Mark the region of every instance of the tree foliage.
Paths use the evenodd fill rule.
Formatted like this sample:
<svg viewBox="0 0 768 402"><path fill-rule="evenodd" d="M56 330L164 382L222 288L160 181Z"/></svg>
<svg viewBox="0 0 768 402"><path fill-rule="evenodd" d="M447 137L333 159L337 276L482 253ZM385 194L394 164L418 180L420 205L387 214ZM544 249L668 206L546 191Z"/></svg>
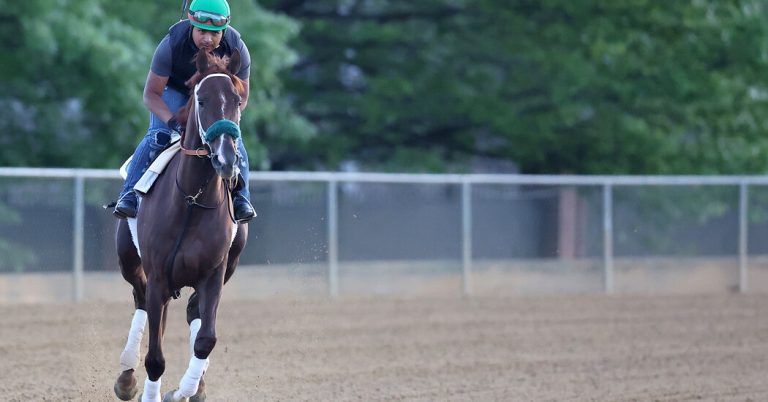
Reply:
<svg viewBox="0 0 768 402"><path fill-rule="evenodd" d="M4 90L0 97L0 153L0 166L41 166L118 167L132 151L148 126L148 112L142 101L142 92L152 55L157 44L180 15L180 3L176 1L133 0L129 1L89 0L28 0L9 2L0 11L0 39L12 48L0 61L0 71ZM253 56L251 109L244 114L243 124L247 145L257 159L266 154L256 135L259 125L270 123L276 126L295 124L302 119L286 108L279 108L270 100L281 97L281 83L277 76L279 70L291 64L294 56L285 43L298 31L297 25L286 18L270 14L247 0L230 0L235 22Z"/></svg>
<svg viewBox="0 0 768 402"><path fill-rule="evenodd" d="M132 143L143 116L141 102L141 78L151 49L146 34L105 13L100 1L94 0L54 2L42 0L8 2L0 12L2 41L11 44L10 57L0 58L0 76L5 77L3 85L6 89L0 96L0 130L6 134L0 137L0 159L3 165L71 166L104 166L104 162L118 164L115 151Z"/></svg>
<svg viewBox="0 0 768 402"><path fill-rule="evenodd" d="M305 161L321 161L331 168L350 158L373 168L421 170L467 170L470 158L478 156L515 162L524 173L757 173L767 169L766 114L766 11L763 2L748 0L735 1L699 0L668 2L637 0L616 2L555 0L517 1L480 0L424 1L324 1L276 0L266 2L270 8L298 19L304 26L298 46L302 60L287 79L299 111L317 125L318 137L301 157L288 150L277 156L289 167Z"/></svg>
<svg viewBox="0 0 768 402"><path fill-rule="evenodd" d="M477 158L514 164L524 173L761 173L768 170L767 101L768 31L766 5L760 0L607 1L597 0L419 0L231 0L234 26L242 33L252 55L251 99L242 123L253 169L335 169L350 161L369 169L412 171L469 171ZM140 98L153 49L179 14L178 1L29 0L8 3L0 11L0 38L9 48L0 63L3 91L0 102L0 165L115 167L131 152L146 128L148 114Z"/></svg>

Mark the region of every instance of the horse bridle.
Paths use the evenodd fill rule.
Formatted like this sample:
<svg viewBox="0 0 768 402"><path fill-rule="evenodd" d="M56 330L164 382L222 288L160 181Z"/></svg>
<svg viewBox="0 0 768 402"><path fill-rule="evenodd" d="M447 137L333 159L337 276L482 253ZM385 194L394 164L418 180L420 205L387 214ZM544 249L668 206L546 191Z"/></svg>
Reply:
<svg viewBox="0 0 768 402"><path fill-rule="evenodd" d="M219 73L206 75L200 82L195 85L194 92L194 98L195 118L199 135L204 147L193 149L185 148L182 144L186 132L182 133L182 139L179 141L182 154L190 156L205 157L209 159L216 157L216 154L212 152L210 145L206 140L206 131L203 127L200 116L199 102L198 92L203 82L211 77L225 77L231 79L227 74ZM176 179L177 188L185 195L185 201L189 207L196 206L206 209L213 209L218 206L208 206L200 203L197 199L203 192L213 176L212 174L203 184L198 190L196 195L192 196L185 193L178 183L178 175ZM232 182L225 180L225 191L227 196L237 184L237 178ZM236 156L238 161L242 156L236 150ZM231 218L234 223L235 220L232 211L230 211Z"/></svg>
<svg viewBox="0 0 768 402"><path fill-rule="evenodd" d="M206 179L195 195L189 195L182 189L178 181L178 165L177 167L175 181L177 188L183 195L187 208L182 225L182 229L176 242L170 259L165 268L165 273L170 294L173 299L180 298L180 288L176 288L173 284L173 273L172 268L177 254L180 248L189 224L189 220L194 207L210 210L215 209L231 197L232 188L236 185L224 179L225 193L218 205L206 205L199 202L198 200L213 177L215 173L212 172L210 176ZM205 136L206 131L203 127L201 121L198 100L198 91L203 82L210 77L221 76L229 78L227 74L218 73L205 76L194 88L194 97L195 117L199 134L203 144L203 148L191 149L184 148L182 144L185 133L182 133L182 138L180 141L181 150L184 155L202 157L206 157L210 159L216 156L211 150L210 144L206 141ZM230 203L227 203L228 213L232 222L236 222ZM242 156L237 152L238 160Z"/></svg>
<svg viewBox="0 0 768 402"><path fill-rule="evenodd" d="M189 156L206 157L210 159L216 156L211 150L209 143L205 140L206 134L206 129L204 129L201 121L200 114L198 92L203 82L209 78L214 77L225 77L229 79L231 78L226 74L220 73L214 73L206 76L199 82L195 86L193 93L194 93L195 117L198 128L198 132L204 147L205 148L188 149L181 146L182 153ZM238 160L241 156L238 151L236 153Z"/></svg>

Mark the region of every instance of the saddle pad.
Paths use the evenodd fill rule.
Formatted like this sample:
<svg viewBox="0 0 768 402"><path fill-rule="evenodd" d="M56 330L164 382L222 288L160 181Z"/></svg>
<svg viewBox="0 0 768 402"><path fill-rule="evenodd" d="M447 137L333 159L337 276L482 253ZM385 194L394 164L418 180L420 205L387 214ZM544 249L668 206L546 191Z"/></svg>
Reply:
<svg viewBox="0 0 768 402"><path fill-rule="evenodd" d="M139 256L140 259L141 257L141 252L138 244L137 225L137 219L135 218L127 218L128 223L132 241Z"/></svg>
<svg viewBox="0 0 768 402"><path fill-rule="evenodd" d="M127 173L128 167L133 157L133 153L121 166L119 169L119 173L124 181L127 177ZM172 132L171 131L170 144L172 144L179 141L180 140L180 136L176 131Z"/></svg>
<svg viewBox="0 0 768 402"><path fill-rule="evenodd" d="M176 153L181 149L180 142L175 142L159 155L142 176L134 187L134 190L142 194L147 194L150 190L156 179L160 175Z"/></svg>

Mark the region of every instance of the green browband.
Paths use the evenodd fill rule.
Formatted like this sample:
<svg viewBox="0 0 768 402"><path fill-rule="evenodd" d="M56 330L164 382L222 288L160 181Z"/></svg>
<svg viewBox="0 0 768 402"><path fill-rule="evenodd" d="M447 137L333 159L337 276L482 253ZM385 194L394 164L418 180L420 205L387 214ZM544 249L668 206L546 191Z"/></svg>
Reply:
<svg viewBox="0 0 768 402"><path fill-rule="evenodd" d="M240 127L236 123L230 120L222 119L224 120L219 120L214 123L206 130L204 139L207 143L211 142L221 135L226 134L231 136L235 139L241 138L241 134Z"/></svg>

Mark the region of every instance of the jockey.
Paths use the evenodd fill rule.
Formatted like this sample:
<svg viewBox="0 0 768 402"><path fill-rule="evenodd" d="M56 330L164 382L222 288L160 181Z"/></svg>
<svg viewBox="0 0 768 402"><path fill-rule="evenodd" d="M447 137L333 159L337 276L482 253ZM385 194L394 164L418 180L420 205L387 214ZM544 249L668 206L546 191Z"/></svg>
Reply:
<svg viewBox="0 0 768 402"><path fill-rule="evenodd" d="M249 93L250 54L238 31L230 26L230 8L226 0L193 0L189 8L188 18L170 26L169 31L156 48L143 92L143 100L150 112L150 121L147 133L136 149L128 168L128 174L113 213L120 218L135 217L137 212L137 196L132 189L151 163L170 142L172 131L183 132L186 122L178 122L173 117L176 111L188 102L190 89L185 83L197 72L192 58L199 50L211 52L219 56L229 56L237 49L241 54L241 68L237 75L244 83L245 93L242 97L241 111L246 107ZM239 168L243 187L232 194L235 220L243 222L248 221L256 215L250 202L248 157L242 139L237 139L237 145L240 156Z"/></svg>

